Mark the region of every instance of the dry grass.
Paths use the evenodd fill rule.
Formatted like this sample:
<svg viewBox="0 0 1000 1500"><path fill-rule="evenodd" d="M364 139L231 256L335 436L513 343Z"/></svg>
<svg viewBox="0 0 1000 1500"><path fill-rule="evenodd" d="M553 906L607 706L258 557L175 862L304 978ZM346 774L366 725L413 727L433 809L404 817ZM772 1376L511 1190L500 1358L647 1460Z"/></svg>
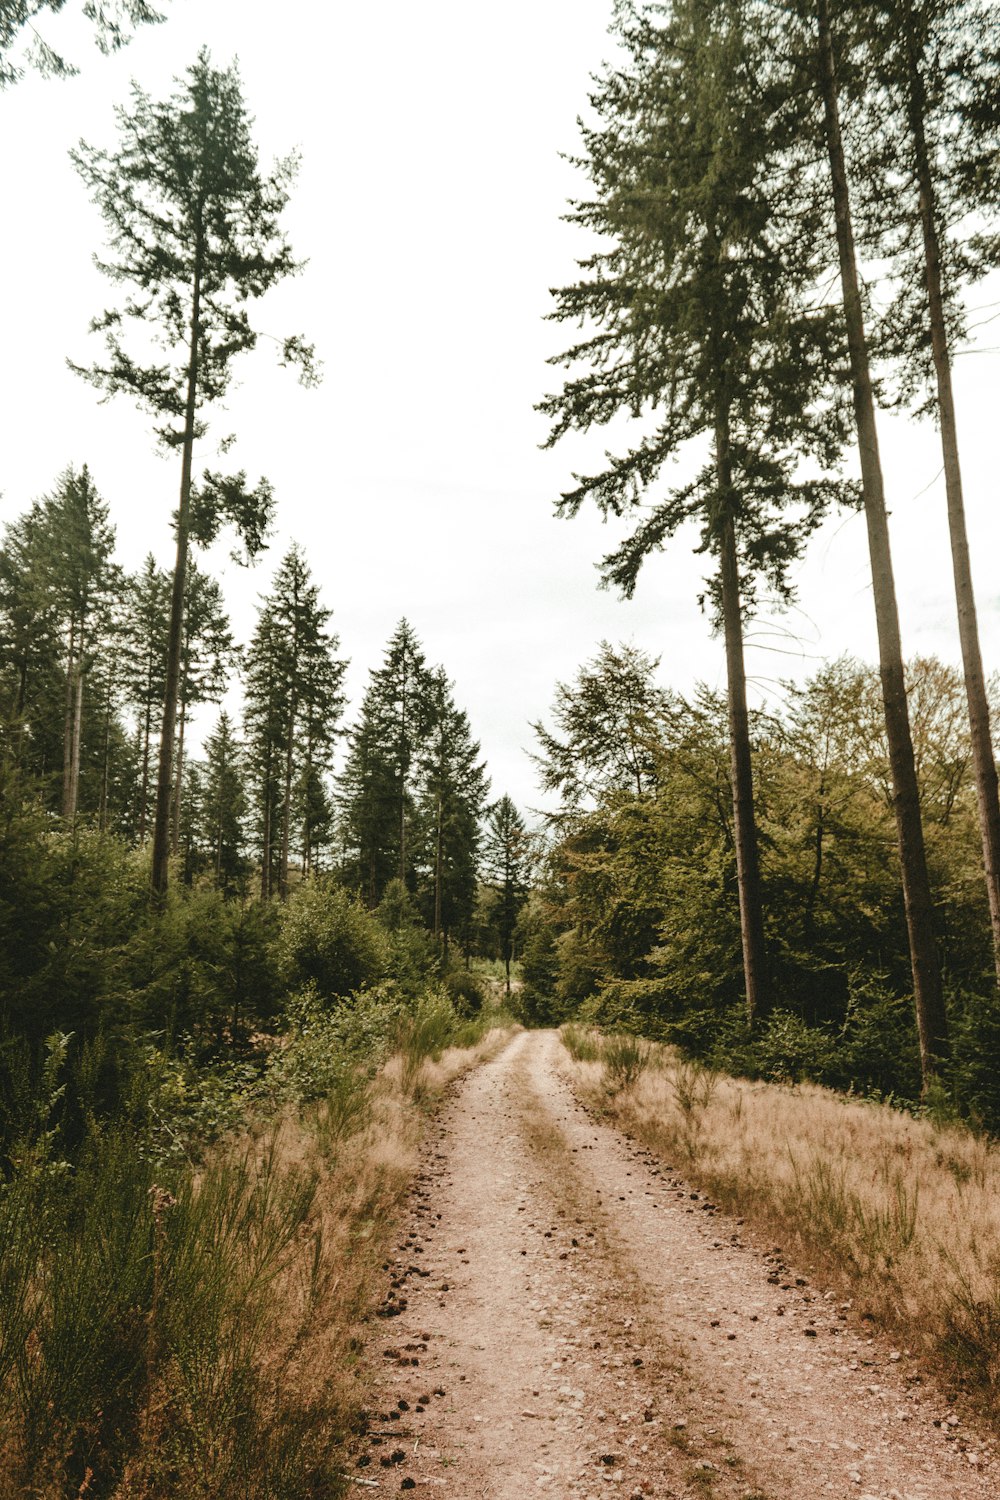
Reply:
<svg viewBox="0 0 1000 1500"><path fill-rule="evenodd" d="M908 1345L947 1367L949 1375L986 1394L992 1404L1000 1392L1000 1146L956 1125L941 1125L811 1085L789 1086L755 1083L713 1074L663 1048L654 1048L650 1065L630 1091L610 1092L601 1062L566 1061L578 1091L595 1107L656 1151L724 1207L780 1241L784 1255L818 1271L853 1300L855 1313L873 1317Z"/></svg>
<svg viewBox="0 0 1000 1500"><path fill-rule="evenodd" d="M492 1030L472 1045L421 1059L397 1055L351 1100L349 1091L251 1130L176 1184L176 1195L151 1187L128 1152L102 1162L93 1211L57 1257L39 1258L25 1213L17 1221L13 1246L25 1241L25 1285L11 1283L10 1259L0 1262L3 1303L30 1311L26 1338L0 1326L0 1373L0 1498L86 1496L91 1500L209 1500L291 1500L353 1492L343 1474L355 1431L363 1426L368 1382L361 1356L384 1285L383 1267L402 1209L429 1112L449 1082L500 1048L510 1031ZM17 1206L0 1194L8 1220ZM122 1376L104 1368L113 1354ZM105 1398L122 1386L113 1410ZM128 1269L128 1285L111 1267ZM103 1243L110 1232L124 1243Z"/></svg>

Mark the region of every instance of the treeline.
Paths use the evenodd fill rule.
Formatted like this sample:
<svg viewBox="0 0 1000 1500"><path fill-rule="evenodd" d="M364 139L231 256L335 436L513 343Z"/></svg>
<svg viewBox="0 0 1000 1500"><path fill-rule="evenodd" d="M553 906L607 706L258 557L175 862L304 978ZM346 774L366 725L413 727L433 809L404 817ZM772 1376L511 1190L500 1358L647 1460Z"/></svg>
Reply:
<svg viewBox="0 0 1000 1500"><path fill-rule="evenodd" d="M644 560L692 521L712 562L705 597L725 643L731 812L747 1019L754 1027L775 1007L779 966L767 936L782 923L781 907L768 909L761 867L761 822L743 653L745 622L763 596L789 598L792 569L821 519L836 505L863 506L870 549L884 727L923 1081L929 1089L947 1068L951 1042L943 976L950 953L933 882L898 618L876 418L876 402L892 400L939 419L972 762L995 963L1000 973L1000 804L969 560L951 366L968 324L966 288L1000 263L1000 18L981 0L882 0L864 6L830 0L675 0L667 5L624 0L612 26L621 51L595 82L579 163L592 188L571 215L599 239L576 284L557 291L554 318L584 330L556 363L568 371L562 388L541 405L553 423L550 440L616 421L626 444L564 494L561 509L571 516L590 499L607 515L636 516L637 526L603 563L605 580L631 594ZM852 440L860 452L860 484L843 476L843 461ZM677 461L679 480L662 482Z"/></svg>
<svg viewBox="0 0 1000 1500"><path fill-rule="evenodd" d="M664 1039L725 1070L779 1079L807 1078L870 1095L917 1101L922 1081L912 1002L906 921L894 835L892 778L877 672L847 657L828 664L802 685L785 687L783 711L751 714L769 1010L747 1026L726 702L706 688L687 699L659 685L655 662L634 648L607 646L557 693L550 725L537 725L539 770L556 803L548 862L521 920L528 1014L549 1024L576 1016ZM933 658L917 658L906 667L919 792L952 1037L946 1080L953 1103L994 1131L1000 1129L1000 1045L988 904L982 878L973 763L961 673Z"/></svg>
<svg viewBox="0 0 1000 1500"><path fill-rule="evenodd" d="M327 872L374 909L394 879L413 897L416 912L445 949L456 936L467 951L474 938L481 866L511 898L503 868L519 843L517 883L524 885L525 823L505 798L494 810L480 748L443 667L431 667L410 625L401 620L368 684L354 725L345 726L344 657L303 551L294 545L276 567L248 644L237 644L218 580L193 563L186 574L169 837L178 875L187 884L207 880L226 893L287 894L293 882ZM157 751L163 723L171 578L150 558L132 575L115 560L115 531L88 469L65 471L54 490L7 527L0 549L0 744L9 798L16 789L54 831L90 827L140 849L150 839ZM224 697L242 679L243 715L220 711L199 755L191 753L191 717ZM334 751L345 742L341 774L332 776Z"/></svg>

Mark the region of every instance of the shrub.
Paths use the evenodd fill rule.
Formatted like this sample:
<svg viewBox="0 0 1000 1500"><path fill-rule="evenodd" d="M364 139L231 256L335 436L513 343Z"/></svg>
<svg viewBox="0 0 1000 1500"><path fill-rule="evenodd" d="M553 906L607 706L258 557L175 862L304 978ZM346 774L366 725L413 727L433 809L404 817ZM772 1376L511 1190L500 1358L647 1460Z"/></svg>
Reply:
<svg viewBox="0 0 1000 1500"><path fill-rule="evenodd" d="M295 991L311 985L319 999L326 1004L381 981L390 969L390 946L386 933L373 916L339 887L327 880L311 880L298 887L283 908L277 946L280 973L288 990Z"/></svg>
<svg viewBox="0 0 1000 1500"><path fill-rule="evenodd" d="M483 1008L486 998L486 988L478 975L465 969L454 969L447 972L444 982L446 991L457 1014L463 1017L477 1016Z"/></svg>
<svg viewBox="0 0 1000 1500"><path fill-rule="evenodd" d="M601 1048L605 1085L611 1093L630 1092L648 1066L651 1058L651 1049L649 1045L633 1035L621 1033L606 1037Z"/></svg>

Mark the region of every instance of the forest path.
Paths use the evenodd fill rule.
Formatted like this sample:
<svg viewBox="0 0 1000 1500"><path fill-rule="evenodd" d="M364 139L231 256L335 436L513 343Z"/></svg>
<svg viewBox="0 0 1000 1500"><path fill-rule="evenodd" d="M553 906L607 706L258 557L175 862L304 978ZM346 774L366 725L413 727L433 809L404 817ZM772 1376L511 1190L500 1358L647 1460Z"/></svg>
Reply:
<svg viewBox="0 0 1000 1500"><path fill-rule="evenodd" d="M555 1032L520 1033L498 1056L460 1081L430 1130L388 1289L377 1349L382 1402L370 1421L371 1442L354 1473L372 1493L426 1488L458 1500L514 1500L540 1493L564 1497L615 1493L658 1500L713 1496L721 1499L989 1500L997 1494L991 1447L940 1421L952 1410L927 1384L917 1384L910 1360L848 1325L834 1303L811 1287L774 1285L775 1261L749 1247L737 1221L727 1220L642 1147L591 1119L573 1097L561 1069L562 1047Z"/></svg>

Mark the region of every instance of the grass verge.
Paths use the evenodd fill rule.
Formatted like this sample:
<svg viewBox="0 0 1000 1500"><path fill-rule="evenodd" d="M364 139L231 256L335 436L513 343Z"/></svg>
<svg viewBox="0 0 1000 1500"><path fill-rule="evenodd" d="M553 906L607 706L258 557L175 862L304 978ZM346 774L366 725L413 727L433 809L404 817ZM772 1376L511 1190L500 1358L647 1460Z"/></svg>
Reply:
<svg viewBox="0 0 1000 1500"><path fill-rule="evenodd" d="M200 1163L158 1158L143 1139L122 1128L95 1130L73 1164L59 1159L52 1134L41 1134L0 1189L0 1496L53 1500L294 1499L345 1494L344 1459L366 1397L361 1361L366 1316L378 1297L382 1264L412 1172L428 1110L449 1080L497 1048L505 1035L491 1017L446 1027L421 1017L375 1076L348 1052L329 1063L321 1091L316 1085L323 1038L314 1032L296 1066L310 1090L210 1151Z"/></svg>
<svg viewBox="0 0 1000 1500"><path fill-rule="evenodd" d="M950 1380L978 1396L995 1420L1000 1412L1000 1158L998 1144L959 1125L915 1118L885 1105L855 1100L815 1085L785 1086L729 1078L678 1057L671 1049L654 1045L640 1074L624 1089L600 1039L572 1034L566 1040L573 1086L591 1107L646 1144L725 1208L781 1243L784 1256L818 1272L853 1302L854 1315L875 1320L898 1340L931 1360Z"/></svg>

